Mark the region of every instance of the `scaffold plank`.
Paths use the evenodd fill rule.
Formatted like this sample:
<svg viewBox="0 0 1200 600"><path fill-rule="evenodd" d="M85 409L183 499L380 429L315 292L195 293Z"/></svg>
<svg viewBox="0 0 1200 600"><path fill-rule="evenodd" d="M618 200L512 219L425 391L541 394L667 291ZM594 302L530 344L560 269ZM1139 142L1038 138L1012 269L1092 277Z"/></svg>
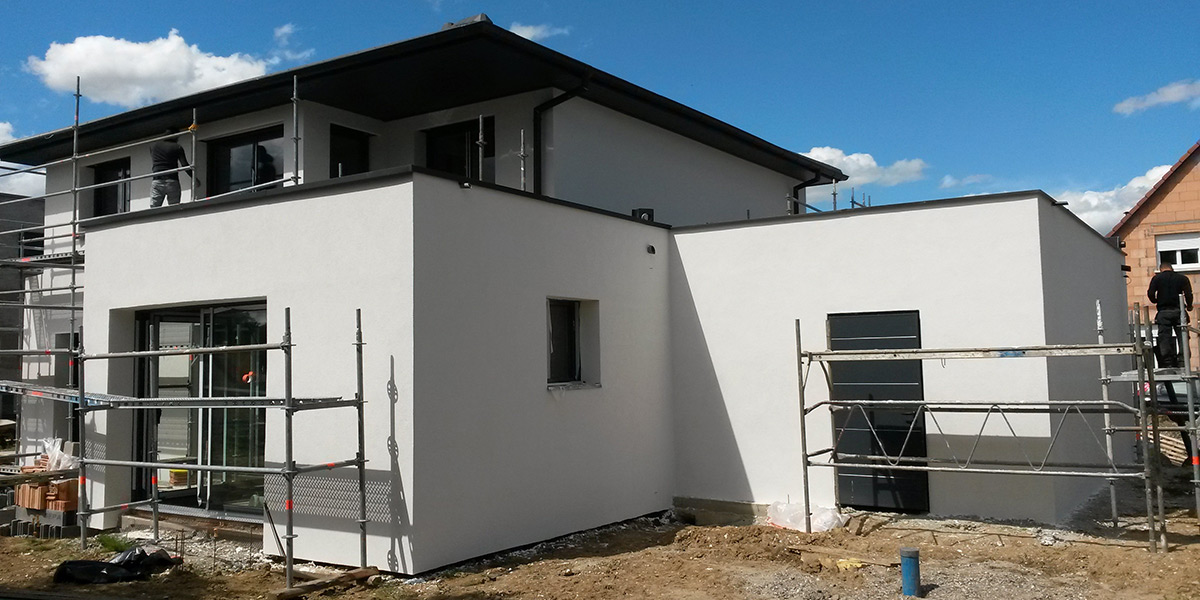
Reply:
<svg viewBox="0 0 1200 600"><path fill-rule="evenodd" d="M1051 345L993 348L925 349L864 350L810 351L801 353L803 357L813 361L834 362L880 360L925 360L975 358L1028 358L1051 357L1128 355L1137 354L1133 344L1093 344L1091 345Z"/></svg>
<svg viewBox="0 0 1200 600"><path fill-rule="evenodd" d="M9 380L0 380L0 392L19 394L27 396L67 402L78 404L79 400L78 390L39 385ZM126 399L130 397L105 394L87 393L88 406L104 405L110 402Z"/></svg>

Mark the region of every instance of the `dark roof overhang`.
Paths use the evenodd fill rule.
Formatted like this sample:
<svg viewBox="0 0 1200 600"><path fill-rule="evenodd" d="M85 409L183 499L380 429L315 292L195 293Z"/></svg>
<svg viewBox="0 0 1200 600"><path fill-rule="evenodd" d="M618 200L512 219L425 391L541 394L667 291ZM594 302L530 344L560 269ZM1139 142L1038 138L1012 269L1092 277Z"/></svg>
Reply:
<svg viewBox="0 0 1200 600"><path fill-rule="evenodd" d="M387 121L541 89L573 90L587 81L582 97L802 181L816 178L812 186L846 179L839 169L791 152L726 123L523 38L483 19L434 33L120 113L80 125L80 154L154 136L169 128L181 128L191 123L193 108L200 124L286 104L292 99L294 77L300 98ZM42 164L72 155L72 128L66 128L0 145L0 160L26 164Z"/></svg>

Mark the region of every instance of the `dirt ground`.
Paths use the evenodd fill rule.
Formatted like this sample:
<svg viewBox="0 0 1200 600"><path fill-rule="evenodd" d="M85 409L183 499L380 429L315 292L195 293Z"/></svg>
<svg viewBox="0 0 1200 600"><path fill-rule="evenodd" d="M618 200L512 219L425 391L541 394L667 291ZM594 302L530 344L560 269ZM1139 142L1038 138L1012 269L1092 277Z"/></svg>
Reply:
<svg viewBox="0 0 1200 600"><path fill-rule="evenodd" d="M495 555L415 578L388 578L366 585L322 593L331 598L394 600L467 600L613 598L834 600L899 598L900 569L844 559L897 560L899 547L919 547L925 597L935 599L1120 599L1127 600L1200 598L1200 540L1187 471L1178 469L1167 486L1171 549L1167 553L1149 554L1144 518L1130 517L1146 507L1139 487L1121 486L1121 522L1117 529L1104 522L1109 507L1106 494L1084 509L1071 528L1057 529L953 519L922 519L882 513L856 513L846 528L823 534L805 534L764 525L690 525L667 516L638 519L545 542L532 547ZM80 557L77 542L0 537L0 588L91 597L251 600L284 585L278 565L252 559L227 563L228 547L201 548L185 556L185 565L147 581L99 586L54 585L50 577L61 560ZM799 545L817 546L821 551L789 551ZM110 554L94 548L89 558L102 558Z"/></svg>

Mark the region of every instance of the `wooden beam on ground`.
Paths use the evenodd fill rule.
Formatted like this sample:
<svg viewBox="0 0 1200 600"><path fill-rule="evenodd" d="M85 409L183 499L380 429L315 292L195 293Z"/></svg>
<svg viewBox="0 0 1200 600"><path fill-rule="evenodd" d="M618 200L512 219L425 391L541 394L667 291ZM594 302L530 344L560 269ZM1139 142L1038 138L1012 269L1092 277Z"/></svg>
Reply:
<svg viewBox="0 0 1200 600"><path fill-rule="evenodd" d="M797 554L802 554L806 552L828 555L846 559L856 560L862 563L890 567L899 566L899 560L891 560L874 558L836 548L825 548L825 547L802 544L787 547L787 551Z"/></svg>
<svg viewBox="0 0 1200 600"><path fill-rule="evenodd" d="M357 569L332 577L310 581L291 588L287 588L270 592L266 596L267 600L288 600L301 597L313 592L337 585L352 583L380 573L377 567L366 567Z"/></svg>

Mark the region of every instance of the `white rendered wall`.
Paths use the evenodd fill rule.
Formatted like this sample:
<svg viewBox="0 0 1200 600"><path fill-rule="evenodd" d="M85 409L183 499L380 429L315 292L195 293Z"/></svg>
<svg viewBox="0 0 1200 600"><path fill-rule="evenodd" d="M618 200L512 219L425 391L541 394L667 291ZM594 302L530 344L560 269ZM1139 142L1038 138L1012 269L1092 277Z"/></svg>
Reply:
<svg viewBox="0 0 1200 600"><path fill-rule="evenodd" d="M1039 204L1039 226L1042 251L1043 295L1047 344L1097 343L1096 300L1101 302L1106 343L1128 342L1123 253L1098 235L1069 211L1044 202ZM1058 358L1049 361L1049 394L1051 400L1098 399L1099 360L1095 358ZM1052 458L1059 461L1096 463L1105 461L1104 438L1100 433L1104 418L1096 415L1088 416L1089 428L1076 413L1065 420L1060 442L1056 443ZM1059 478L1054 480L1059 520L1069 517L1089 495L1104 486L1104 480L1087 478ZM1135 440L1132 432L1114 436L1114 450L1117 463L1131 463ZM1134 404L1131 384L1112 384L1110 391L1110 400ZM1105 360L1110 373L1129 369L1130 360L1124 357L1110 357ZM1116 416L1117 424L1133 425L1133 418Z"/></svg>
<svg viewBox="0 0 1200 600"><path fill-rule="evenodd" d="M799 181L583 99L573 98L555 107L546 116L546 139L543 160L546 176L542 192L550 196L628 214L635 208L654 208L656 221L678 226L755 219L787 214L786 198Z"/></svg>
<svg viewBox="0 0 1200 600"><path fill-rule="evenodd" d="M483 188L461 189L453 182L418 174L415 179L415 439L414 550L421 570L669 508L672 500L672 421L670 410L668 299L669 237L665 229ZM547 387L547 297L598 301L601 388L548 391Z"/></svg>
<svg viewBox="0 0 1200 600"><path fill-rule="evenodd" d="M269 341L280 341L285 307L291 307L294 349L294 389L296 396L353 396L355 388L354 309L363 309L367 414L369 561L387 570L411 571L412 395L412 184L399 178L391 183L377 180L285 196L288 201L240 204L221 210L184 213L151 221L124 223L88 232L88 267L92 275L85 314L87 351L130 350L132 317L136 310L177 305L266 300ZM297 477L297 557L349 565L358 561L355 469ZM296 460L310 464L354 457L356 430L353 408L299 413L296 418ZM129 413L122 410L89 422L89 454L130 447ZM128 392L131 374L116 361L88 363L85 383L88 390ZM92 474L89 490L106 505L126 499L129 492L128 477L101 471ZM267 422L267 462L275 466L283 461L283 414L270 409ZM268 394L281 396L285 379L281 353L268 354ZM273 515L282 535L283 516L277 482L267 487ZM274 535L266 528L263 547L275 553ZM101 524L115 525L111 516Z"/></svg>
<svg viewBox="0 0 1200 600"><path fill-rule="evenodd" d="M1039 344L1046 342L1039 221L1041 199L1034 198L933 205L777 221L751 226L675 231L676 256L672 274L672 343L679 496L748 502L799 501L802 495L794 319L801 319L804 349L826 349L825 322L830 313L919 310L923 347L1005 346ZM1047 399L1048 374L1044 358L958 361L924 361L925 398L930 401ZM1054 486L1049 480L1024 477L1009 482L991 477L984 486L965 486L961 475L930 474L931 513L970 514L1055 521L1059 514ZM942 427L957 450L979 422L974 417L941 418ZM832 470L813 470L813 505L834 504ZM829 445L831 432L827 412L809 416L810 450ZM1049 435L1049 421L1037 416L1012 421L1019 435L1035 441ZM808 405L827 398L822 374L814 367L806 396ZM927 420L931 455L946 444ZM989 431L1008 432L1000 422Z"/></svg>

